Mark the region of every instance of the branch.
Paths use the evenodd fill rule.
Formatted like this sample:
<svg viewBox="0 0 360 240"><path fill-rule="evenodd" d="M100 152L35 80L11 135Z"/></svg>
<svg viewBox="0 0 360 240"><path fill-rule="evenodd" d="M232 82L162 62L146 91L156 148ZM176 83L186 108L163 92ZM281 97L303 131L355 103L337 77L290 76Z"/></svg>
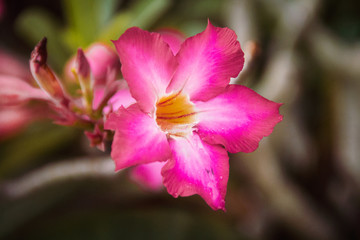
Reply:
<svg viewBox="0 0 360 240"><path fill-rule="evenodd" d="M51 163L39 169L33 171L18 179L6 181L0 185L0 191L10 198L19 198L39 188L59 182L67 181L71 179L76 179L98 177L115 177L114 164L110 158L101 158L91 159L86 157L78 159L65 161L63 162Z"/></svg>

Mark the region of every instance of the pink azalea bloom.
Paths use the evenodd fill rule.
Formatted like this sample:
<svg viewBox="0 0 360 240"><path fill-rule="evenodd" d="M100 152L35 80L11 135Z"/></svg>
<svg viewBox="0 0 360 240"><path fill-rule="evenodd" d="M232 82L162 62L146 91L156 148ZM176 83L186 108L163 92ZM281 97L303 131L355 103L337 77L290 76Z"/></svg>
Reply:
<svg viewBox="0 0 360 240"><path fill-rule="evenodd" d="M177 52L172 50L159 33L151 33L135 27L128 29L115 43L122 65L122 72L136 103L126 108L121 106L117 112L111 113L105 123L105 129L115 130L111 155L115 162L117 170L136 165L158 162L164 162L161 172L164 184L168 192L175 197L199 194L212 209L225 209L225 197L229 173L228 152L253 152L258 146L260 140L271 133L275 125L282 120L279 110L280 104L267 100L245 86L229 85L230 78L237 76L243 67L244 57L235 33L231 29L215 27L209 22L205 31L185 40Z"/></svg>

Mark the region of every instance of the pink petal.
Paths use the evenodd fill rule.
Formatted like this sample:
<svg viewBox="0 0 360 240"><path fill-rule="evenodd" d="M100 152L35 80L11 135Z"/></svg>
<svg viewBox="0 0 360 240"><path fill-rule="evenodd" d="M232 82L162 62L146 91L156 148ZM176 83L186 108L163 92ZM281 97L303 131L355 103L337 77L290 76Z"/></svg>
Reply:
<svg viewBox="0 0 360 240"><path fill-rule="evenodd" d="M136 103L136 100L133 98L132 97L130 92L127 86L120 86L124 88L119 90L109 99L109 100L103 110L104 115L106 115L111 112L116 112L122 105L125 109L126 108L135 103ZM95 93L95 97L94 101L96 100L96 96L97 96Z"/></svg>
<svg viewBox="0 0 360 240"><path fill-rule="evenodd" d="M93 100L92 107L94 110L98 108L104 96L105 89L103 88L97 87L99 88L94 89L93 92L94 96Z"/></svg>
<svg viewBox="0 0 360 240"><path fill-rule="evenodd" d="M26 82L19 78L5 75L0 75L0 106L5 105L16 105L27 101L31 99L47 100L48 98L46 94L41 90L37 88L32 87Z"/></svg>
<svg viewBox="0 0 360 240"><path fill-rule="evenodd" d="M244 61L244 55L242 51L235 32L227 28L223 28L215 27L209 22L205 31L192 37L187 39L182 45L180 50L176 57L179 63L179 66L166 92L177 91L183 89L184 92L189 94L191 100L200 100L205 101L215 96L224 90L229 83L231 77L236 77L242 69Z"/></svg>
<svg viewBox="0 0 360 240"><path fill-rule="evenodd" d="M108 119L105 123L105 129L110 130L115 130L115 134L112 146L111 156L116 165L116 171L134 165L159 161L165 161L170 157L171 153L166 135L160 130L155 121L155 119L142 112L137 104L133 104L128 108L120 108L117 113L111 113Z"/></svg>
<svg viewBox="0 0 360 240"><path fill-rule="evenodd" d="M225 209L225 199L229 170L227 151L222 147L218 145L211 145L202 141L196 133L186 138L170 138L169 142L173 153L173 158L166 163L162 170L162 174L164 178L164 184L170 194L175 197L182 196L189 196L194 194L198 194L206 201L209 206L215 210L220 209Z"/></svg>
<svg viewBox="0 0 360 240"><path fill-rule="evenodd" d="M162 179L161 170L164 165L164 162L154 162L152 163L146 164L142 164L133 168L130 173L130 175L131 179L140 185L146 188L147 189L154 191L158 191L162 189L163 185L162 183Z"/></svg>
<svg viewBox="0 0 360 240"><path fill-rule="evenodd" d="M124 78L127 82L131 93L134 99L136 99L142 110L146 112L152 111L159 96L165 95L164 94L177 65L176 60L168 45L163 40L159 33L151 33L135 27L129 29L116 41L114 43L118 52L122 66L121 68Z"/></svg>
<svg viewBox="0 0 360 240"><path fill-rule="evenodd" d="M271 101L264 98L252 90L244 86L236 85L230 85L225 92L206 102L195 102L196 107L199 112L198 117L200 123L196 126L199 135L203 140L213 144L222 144L228 152L235 153L240 151L245 152L253 152L258 146L259 142L264 136L268 136L273 130L274 126L282 120L282 117L279 113L280 104Z"/></svg>
<svg viewBox="0 0 360 240"><path fill-rule="evenodd" d="M160 33L164 41L168 44L174 55L176 55L180 49L181 44L184 42L185 38L185 36L179 31L175 29L165 28L167 29L161 29L156 32Z"/></svg>
<svg viewBox="0 0 360 240"><path fill-rule="evenodd" d="M111 48L103 44L99 43L95 43L88 48L85 52L85 54L89 62L91 69L93 75L95 79L95 86L102 85L106 85L107 79L108 69L116 69L120 70L120 64L118 56L115 51Z"/></svg>
<svg viewBox="0 0 360 240"><path fill-rule="evenodd" d="M117 111L122 105L125 109L126 108L135 103L136 103L136 100L133 98L132 97L130 92L129 89L121 89L109 100L108 104L112 107L113 111Z"/></svg>

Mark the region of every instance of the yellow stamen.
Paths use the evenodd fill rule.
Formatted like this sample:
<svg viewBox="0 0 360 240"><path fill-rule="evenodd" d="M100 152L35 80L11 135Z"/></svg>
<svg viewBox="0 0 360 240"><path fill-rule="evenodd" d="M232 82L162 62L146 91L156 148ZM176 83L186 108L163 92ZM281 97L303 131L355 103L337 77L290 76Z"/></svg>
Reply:
<svg viewBox="0 0 360 240"><path fill-rule="evenodd" d="M180 136L184 136L191 132L193 127L196 123L197 120L194 105L189 99L188 96L179 92L162 98L157 102L156 109L156 121L161 130L171 135Z"/></svg>

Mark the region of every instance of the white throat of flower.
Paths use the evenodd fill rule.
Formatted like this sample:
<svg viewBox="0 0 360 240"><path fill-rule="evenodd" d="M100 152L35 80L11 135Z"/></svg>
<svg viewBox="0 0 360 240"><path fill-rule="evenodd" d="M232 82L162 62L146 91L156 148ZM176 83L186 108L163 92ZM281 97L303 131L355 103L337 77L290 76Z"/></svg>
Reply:
<svg viewBox="0 0 360 240"><path fill-rule="evenodd" d="M156 104L155 119L157 123L161 130L170 136L184 137L192 133L193 129L193 126L197 124L197 118L195 109L194 105L190 100L188 95L178 92L160 98Z"/></svg>

